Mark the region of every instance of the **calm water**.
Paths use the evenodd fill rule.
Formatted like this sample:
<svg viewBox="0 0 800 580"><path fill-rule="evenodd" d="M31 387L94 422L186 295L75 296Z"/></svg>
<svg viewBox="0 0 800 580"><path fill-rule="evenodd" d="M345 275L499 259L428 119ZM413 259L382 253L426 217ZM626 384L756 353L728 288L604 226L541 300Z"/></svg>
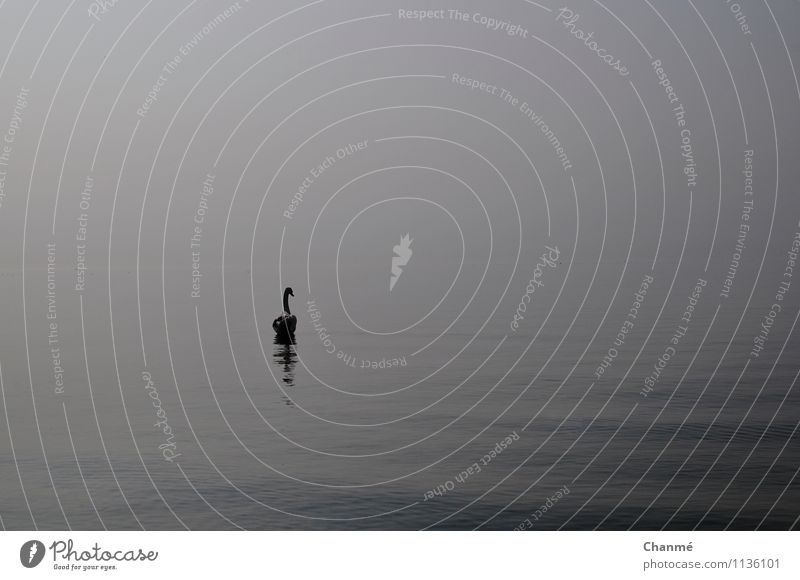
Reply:
<svg viewBox="0 0 800 580"><path fill-rule="evenodd" d="M59 314L67 382L64 395L54 394L41 355L41 321L31 339L36 417L23 358L24 340L4 338L8 352L19 352L20 360L3 359L5 406L16 455L16 469L5 427L2 432L4 498L0 515L8 528L183 528L463 528L512 529L528 519L536 528L791 527L797 510L797 394L791 388L798 367L791 340L782 358L772 367L786 336L783 326L739 380L749 345L734 344L716 369L737 320L716 322L695 359L715 311L706 306L692 322L680 348L647 398L640 395L643 380L668 345L679 313L670 307L639 354L652 324L636 326L601 380L592 376L624 317L613 311L592 347L583 355L602 313L580 315L566 335L575 314L554 313L526 354L522 354L541 325L537 318L517 333L507 333L508 307L478 334L469 333L470 318L416 356L410 356L438 335L423 325L384 341L353 330L316 302L336 353L329 354L300 295L293 302L299 321L295 345L274 345L269 325L274 308L260 319L262 345L246 312L231 309L230 343L222 312L178 305L168 316L171 354L155 335L147 343L147 371L153 383L148 391L134 317L114 321L119 384L106 319L84 316L92 393L83 359L79 308ZM151 392L156 392L173 440L159 430ZM386 369L361 369L362 362L396 358L405 362ZM167 462L158 446L172 441L177 456ZM135 283L132 273L115 273L121 289ZM451 321L459 311L443 306L440 316ZM154 324L160 313L145 312L143 325ZM756 329L757 311L742 324ZM5 277L9 291L19 280Z"/></svg>

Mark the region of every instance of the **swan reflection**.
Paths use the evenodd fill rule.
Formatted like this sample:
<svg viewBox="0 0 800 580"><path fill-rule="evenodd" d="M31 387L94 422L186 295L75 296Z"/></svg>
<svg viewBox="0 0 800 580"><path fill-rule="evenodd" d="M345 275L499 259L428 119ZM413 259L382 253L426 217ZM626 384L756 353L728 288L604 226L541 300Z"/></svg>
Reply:
<svg viewBox="0 0 800 580"><path fill-rule="evenodd" d="M284 383L284 387L293 387L295 378L295 369L298 359L295 349L295 342L293 337L289 340L280 340L277 336L274 342L273 359L275 363L281 370L281 379ZM285 402L289 405L293 405L293 401L284 395Z"/></svg>

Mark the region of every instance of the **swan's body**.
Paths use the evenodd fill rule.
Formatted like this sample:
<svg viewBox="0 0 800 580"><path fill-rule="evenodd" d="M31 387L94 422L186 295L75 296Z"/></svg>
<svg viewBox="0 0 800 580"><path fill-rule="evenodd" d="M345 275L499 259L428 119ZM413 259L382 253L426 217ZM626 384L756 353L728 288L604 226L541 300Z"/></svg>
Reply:
<svg viewBox="0 0 800 580"><path fill-rule="evenodd" d="M273 329L276 333L276 339L283 341L289 341L293 342L297 321L296 316L292 315L290 309L288 301L288 296L293 296L293 292L291 288L287 287L284 292L283 297L283 314L275 319L272 324Z"/></svg>

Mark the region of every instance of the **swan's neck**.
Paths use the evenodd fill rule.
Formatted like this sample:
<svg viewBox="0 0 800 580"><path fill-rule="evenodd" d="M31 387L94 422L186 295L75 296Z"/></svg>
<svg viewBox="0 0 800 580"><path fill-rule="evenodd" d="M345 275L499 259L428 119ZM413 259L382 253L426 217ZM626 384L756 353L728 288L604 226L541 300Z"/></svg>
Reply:
<svg viewBox="0 0 800 580"><path fill-rule="evenodd" d="M288 292L285 291L283 297L283 309L286 314L291 314L289 306L289 299L288 301L289 296Z"/></svg>

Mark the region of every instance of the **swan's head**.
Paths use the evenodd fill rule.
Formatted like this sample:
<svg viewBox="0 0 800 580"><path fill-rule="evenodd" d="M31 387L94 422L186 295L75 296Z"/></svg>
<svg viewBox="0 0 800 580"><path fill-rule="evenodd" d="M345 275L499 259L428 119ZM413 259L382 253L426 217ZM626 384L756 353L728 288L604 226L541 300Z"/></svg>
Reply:
<svg viewBox="0 0 800 580"><path fill-rule="evenodd" d="M291 287L287 287L285 291L286 294L290 296L294 297L293 291Z"/></svg>

